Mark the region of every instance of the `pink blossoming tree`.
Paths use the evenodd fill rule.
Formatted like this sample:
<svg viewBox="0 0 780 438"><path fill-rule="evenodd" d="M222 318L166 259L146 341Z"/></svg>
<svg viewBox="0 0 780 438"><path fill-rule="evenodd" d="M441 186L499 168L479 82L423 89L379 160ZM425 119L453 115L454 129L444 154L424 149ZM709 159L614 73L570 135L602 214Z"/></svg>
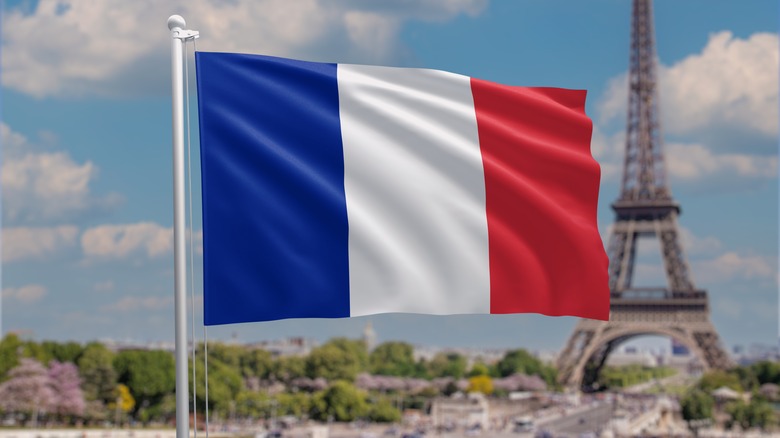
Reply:
<svg viewBox="0 0 780 438"><path fill-rule="evenodd" d="M54 405L55 397L50 378L45 367L36 360L24 358L20 360L20 364L8 372L8 380L0 385L0 409L9 412L27 413L31 418L34 426L37 422L38 413L49 411Z"/></svg>
<svg viewBox="0 0 780 438"><path fill-rule="evenodd" d="M83 393L81 389L81 381L77 367L72 363L69 362L61 363L55 360L50 363L48 374L50 378L51 387L53 391L53 402L51 408L51 412L61 416L73 415L78 416L84 415L85 402Z"/></svg>

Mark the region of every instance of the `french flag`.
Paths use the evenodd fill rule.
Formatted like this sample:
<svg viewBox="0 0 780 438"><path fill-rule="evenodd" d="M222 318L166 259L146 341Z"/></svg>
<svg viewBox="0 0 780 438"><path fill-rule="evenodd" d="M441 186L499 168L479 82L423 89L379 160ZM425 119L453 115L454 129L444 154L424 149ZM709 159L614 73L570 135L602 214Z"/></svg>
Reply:
<svg viewBox="0 0 780 438"><path fill-rule="evenodd" d="M590 154L591 122L584 110L586 91L506 86L443 71L309 62L256 55L198 52L196 56L201 149L204 253L204 323L208 325L293 318L332 318L396 312L430 314L478 314L535 313L609 319L608 262L596 223L600 168Z"/></svg>

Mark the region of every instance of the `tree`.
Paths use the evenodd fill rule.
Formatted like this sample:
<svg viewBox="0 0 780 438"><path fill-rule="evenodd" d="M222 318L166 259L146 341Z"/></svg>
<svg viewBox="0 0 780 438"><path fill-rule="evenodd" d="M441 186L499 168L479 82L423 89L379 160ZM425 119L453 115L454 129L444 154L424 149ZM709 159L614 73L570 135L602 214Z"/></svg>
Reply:
<svg viewBox="0 0 780 438"><path fill-rule="evenodd" d="M308 394L300 392L295 393L281 393L275 396L277 404L277 415L291 415L300 418L305 415L311 410L312 402L312 397Z"/></svg>
<svg viewBox="0 0 780 438"><path fill-rule="evenodd" d="M430 376L434 378L447 377L451 377L455 379L460 379L465 375L467 367L467 361L464 357L457 353L449 352L451 353L437 353L428 365L428 372Z"/></svg>
<svg viewBox="0 0 780 438"><path fill-rule="evenodd" d="M741 400L734 401L726 408L731 417L727 424L729 428L739 425L744 431L753 427L758 427L764 429L775 424L776 420L773 408L765 401L755 397L747 404Z"/></svg>
<svg viewBox="0 0 780 438"><path fill-rule="evenodd" d="M117 354L114 359L114 367L117 373L117 380L128 387L136 401L136 411L142 406L152 405L158 402L167 394L173 391L175 386L175 367L173 355L168 352L157 350L150 351L142 350L127 350Z"/></svg>
<svg viewBox="0 0 780 438"><path fill-rule="evenodd" d="M49 362L54 359L54 358L50 351L46 349L40 344L33 341L23 341L21 345L22 356L24 357L33 359L37 361L42 364L50 363Z"/></svg>
<svg viewBox="0 0 780 438"><path fill-rule="evenodd" d="M16 412L30 415L36 424L39 411L47 411L54 403L54 396L49 375L45 367L39 362L33 359L25 358L20 360L19 365L10 370L8 374L9 379L0 385L0 408L8 412Z"/></svg>
<svg viewBox="0 0 780 438"><path fill-rule="evenodd" d="M251 349L243 353L240 360L242 375L245 377L258 377L262 379L268 378L271 374L273 365L273 361L271 355L268 351L261 349Z"/></svg>
<svg viewBox="0 0 780 438"><path fill-rule="evenodd" d="M744 391L738 376L729 372L720 370L715 370L706 373L702 376L697 386L704 391L709 392L722 387L727 387L736 391L740 392Z"/></svg>
<svg viewBox="0 0 780 438"><path fill-rule="evenodd" d="M246 352L246 348L239 345L230 345L218 342L208 344L208 350L209 362L214 361L218 361L236 369L240 369L242 358Z"/></svg>
<svg viewBox="0 0 780 438"><path fill-rule="evenodd" d="M370 369L373 374L383 375L404 376L413 376L416 372L416 366L413 355L413 349L412 345L404 342L386 342L379 345L369 356Z"/></svg>
<svg viewBox="0 0 780 438"><path fill-rule="evenodd" d="M508 351L503 358L497 363L495 369L499 377L506 377L516 373L531 375L536 375L544 379L549 388L557 386L557 374L556 369L543 363L524 349Z"/></svg>
<svg viewBox="0 0 780 438"><path fill-rule="evenodd" d="M493 385L492 380L489 376L485 375L479 375L469 378L468 392L479 392L483 394L488 395L492 394L493 390Z"/></svg>
<svg viewBox="0 0 780 438"><path fill-rule="evenodd" d="M306 361L303 357L290 356L285 357L281 357L272 363L271 372L271 376L277 380L287 383L295 379L306 375Z"/></svg>
<svg viewBox="0 0 780 438"><path fill-rule="evenodd" d="M59 362L65 362L76 363L82 354L84 349L79 343L75 342L60 343L53 341L43 341L40 345L40 349L49 360L55 360Z"/></svg>
<svg viewBox="0 0 780 438"><path fill-rule="evenodd" d="M482 363L475 363L472 367L468 374L469 377L482 376L489 376L490 372L489 367Z"/></svg>
<svg viewBox="0 0 780 438"><path fill-rule="evenodd" d="M81 380L76 366L72 363L68 362L62 363L55 360L50 363L48 373L53 393L53 401L50 407L51 411L56 414L62 416L73 415L80 416L84 413L85 403L84 397L81 387Z"/></svg>
<svg viewBox="0 0 780 438"><path fill-rule="evenodd" d="M127 413L131 412L135 406L135 400L130 392L129 388L126 385L120 384L116 388L117 398L116 402L119 404L118 407L122 412Z"/></svg>
<svg viewBox="0 0 780 438"><path fill-rule="evenodd" d="M146 422L150 419L155 419L160 422L165 423L173 423L175 420L176 408L175 393L168 393L157 403L148 407L148 408L144 410L144 416L146 416L140 420Z"/></svg>
<svg viewBox="0 0 780 438"><path fill-rule="evenodd" d="M108 404L116 398L117 374L113 366L114 354L102 344L98 343L90 343L85 347L81 356L78 361L79 372L81 376L85 399L89 401L99 401L104 404Z"/></svg>
<svg viewBox="0 0 780 438"><path fill-rule="evenodd" d="M369 362L368 351L365 341L360 339L350 339L342 337L338 337L332 339L325 344L325 346L330 345L334 346L345 352L349 353L355 358L358 365L359 372L368 371Z"/></svg>
<svg viewBox="0 0 780 438"><path fill-rule="evenodd" d="M713 413L714 399L707 393L698 389L694 389L681 398L680 403L683 418L686 420L693 420L708 419L713 417Z"/></svg>
<svg viewBox="0 0 780 438"><path fill-rule="evenodd" d="M773 383L780 385L780 363L769 361L762 361L754 363L751 368L757 379L759 384Z"/></svg>
<svg viewBox="0 0 780 438"><path fill-rule="evenodd" d="M372 403L369 409L368 417L372 422L383 423L390 423L399 421L401 418L401 412L393 405L391 401L383 397Z"/></svg>
<svg viewBox="0 0 780 438"><path fill-rule="evenodd" d="M634 385L654 379L664 378L675 374L675 370L669 367L652 367L636 364L615 367L611 366L605 366L600 373L598 379L599 385L605 388L626 387Z"/></svg>
<svg viewBox="0 0 780 438"><path fill-rule="evenodd" d="M22 344L17 335L10 333L4 337L0 343L0 382L4 381L8 372L19 364L19 351Z"/></svg>
<svg viewBox="0 0 780 438"><path fill-rule="evenodd" d="M746 391L752 391L758 389L760 385L755 370L752 366L748 367L742 366L738 366L730 370L731 374L736 375L740 383L740 386Z"/></svg>
<svg viewBox="0 0 780 438"><path fill-rule="evenodd" d="M236 397L236 412L240 417L247 418L266 418L270 417L271 399L266 392L242 391Z"/></svg>
<svg viewBox="0 0 780 438"><path fill-rule="evenodd" d="M230 411L232 403L243 388L243 380L238 367L233 367L218 360L209 359L208 381L208 401L210 410L227 416ZM205 393L205 370L203 366L198 366L196 369L196 384L197 402L200 409L205 409L206 404ZM187 375L191 378L192 372L191 366Z"/></svg>
<svg viewBox="0 0 780 438"><path fill-rule="evenodd" d="M354 341L343 338L337 338L313 350L306 360L306 373L308 377L313 378L322 377L329 380L342 380L353 381L358 374L366 369L368 360L365 344L361 341Z"/></svg>
<svg viewBox="0 0 780 438"><path fill-rule="evenodd" d="M312 402L312 409L311 414L312 418L321 421L328 421L333 420L341 422L347 422L352 421L363 416L367 413L367 407L364 393L356 388L351 383L343 381L337 381L326 389L314 395Z"/></svg>
<svg viewBox="0 0 780 438"><path fill-rule="evenodd" d="M128 386L122 384L118 384L114 391L116 394L116 399L106 405L114 412L114 420L116 424L120 424L125 416L135 409L136 405L135 399L132 395Z"/></svg>

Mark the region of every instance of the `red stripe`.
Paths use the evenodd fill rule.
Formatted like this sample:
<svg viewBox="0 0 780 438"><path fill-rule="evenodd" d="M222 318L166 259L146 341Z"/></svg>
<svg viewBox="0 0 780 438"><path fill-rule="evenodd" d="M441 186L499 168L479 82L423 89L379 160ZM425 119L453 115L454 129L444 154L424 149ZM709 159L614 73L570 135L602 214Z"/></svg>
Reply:
<svg viewBox="0 0 780 438"><path fill-rule="evenodd" d="M584 110L586 91L546 88L513 87L472 79L471 83L476 113L485 177L491 284L491 313L539 313L549 315L568 315L607 320L609 316L608 260L597 227L597 209L600 168L589 152L592 124Z"/></svg>

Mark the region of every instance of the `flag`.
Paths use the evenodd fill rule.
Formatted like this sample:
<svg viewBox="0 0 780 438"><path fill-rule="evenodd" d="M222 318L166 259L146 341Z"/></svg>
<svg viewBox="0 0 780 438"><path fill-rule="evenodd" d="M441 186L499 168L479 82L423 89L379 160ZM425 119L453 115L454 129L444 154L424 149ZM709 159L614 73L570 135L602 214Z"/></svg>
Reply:
<svg viewBox="0 0 780 438"><path fill-rule="evenodd" d="M196 57L202 169L204 277L204 323L208 325L293 318L332 318L396 312L430 314L535 313L609 319L608 262L596 223L600 168L589 152L592 124L584 110L586 91L507 86L436 70L318 63L255 55L197 52Z"/></svg>

